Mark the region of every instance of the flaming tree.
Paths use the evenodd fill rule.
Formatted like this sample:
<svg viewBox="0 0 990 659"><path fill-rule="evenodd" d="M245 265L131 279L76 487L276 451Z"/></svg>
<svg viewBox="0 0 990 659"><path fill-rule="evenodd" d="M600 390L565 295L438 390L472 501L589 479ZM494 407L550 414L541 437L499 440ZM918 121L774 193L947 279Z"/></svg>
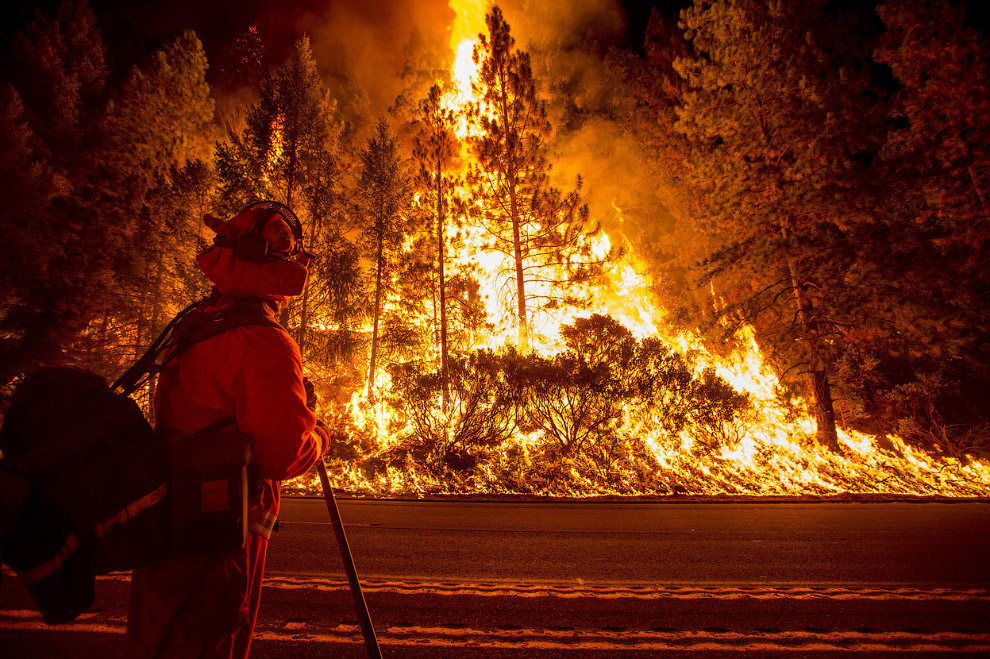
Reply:
<svg viewBox="0 0 990 659"><path fill-rule="evenodd" d="M377 363L380 344L380 331L382 312L392 273L397 265L399 251L405 232L403 226L409 215L409 179L402 166L395 137L382 119L361 155L362 167L357 187L363 221L360 243L372 264L374 283L372 340L368 374L368 399L373 402Z"/></svg>
<svg viewBox="0 0 990 659"><path fill-rule="evenodd" d="M454 109L445 108L439 85L433 85L418 106L418 118L421 128L415 139L414 157L419 165L417 176L418 187L426 193L423 205L435 223L436 266L437 292L439 312L439 338L443 405L447 406L449 395L447 301L447 288L445 268L445 248L447 241L447 227L451 215L455 192L460 183L453 161L460 145L455 133L458 114Z"/></svg>
<svg viewBox="0 0 990 659"><path fill-rule="evenodd" d="M576 190L566 193L549 186L550 163L547 156L551 127L544 102L537 95L528 53L514 49L515 41L500 9L496 6L485 16L489 35L481 34L473 53L474 62L479 66L478 79L471 84L475 99L468 104L468 114L477 131L468 134L468 141L478 165L471 169L470 179L481 202L481 211L492 248L504 254L511 263L519 350L525 354L529 349L530 306L549 307L564 301L578 301L564 291L601 273L603 260L595 258L591 251L591 238L599 229L591 225L587 207L581 204L579 179Z"/></svg>
<svg viewBox="0 0 990 659"><path fill-rule="evenodd" d="M269 73L260 85L258 101L248 109L244 131L228 126L227 141L218 143L215 164L220 184L216 194L216 207L224 213L234 213L250 201L267 198L282 201L295 210L307 228L311 242L322 248L325 244L338 245L342 242L328 220L334 211L335 195L338 182L337 145L339 128L335 122L335 103L320 78L308 39L304 37L297 41L289 59ZM324 304L313 305L313 283L308 281L301 300L291 302L299 312L294 334L302 352L306 355L311 337L309 330L313 316L327 311ZM290 310L287 306L283 312L282 323L289 327Z"/></svg>

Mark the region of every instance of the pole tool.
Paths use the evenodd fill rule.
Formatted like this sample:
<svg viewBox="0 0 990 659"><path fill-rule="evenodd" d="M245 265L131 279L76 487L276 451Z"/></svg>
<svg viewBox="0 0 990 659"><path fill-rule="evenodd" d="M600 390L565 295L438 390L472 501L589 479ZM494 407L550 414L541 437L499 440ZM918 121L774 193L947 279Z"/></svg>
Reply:
<svg viewBox="0 0 990 659"><path fill-rule="evenodd" d="M382 655L378 643L371 618L362 591L339 512L330 484L325 464L321 458L317 462L318 471L323 489L324 497L331 519L333 528L360 622L367 654L370 659L381 659Z"/></svg>

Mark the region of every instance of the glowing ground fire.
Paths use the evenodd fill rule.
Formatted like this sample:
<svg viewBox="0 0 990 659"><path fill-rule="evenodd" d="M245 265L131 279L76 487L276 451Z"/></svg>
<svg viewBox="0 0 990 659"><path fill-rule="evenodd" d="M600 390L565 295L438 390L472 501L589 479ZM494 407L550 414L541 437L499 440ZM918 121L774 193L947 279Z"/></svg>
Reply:
<svg viewBox="0 0 990 659"><path fill-rule="evenodd" d="M686 356L695 374L711 370L750 400L750 408L744 414L716 428L723 441L709 450L702 450L697 434L685 427L672 438L657 421L657 410L631 400L613 427L610 458L598 472L563 462L562 472L549 476L535 462L550 441L542 430L521 426L468 472L442 478L412 462L389 459L390 450L415 431L413 419L390 406L385 395L369 406L363 392L355 393L347 410L347 434L359 438L369 460L337 459L331 470L335 487L366 493L521 493L583 496L607 494L664 494L827 495L847 492L963 496L990 496L990 462L929 455L892 436L878 438L847 429L839 429L840 452L829 451L815 442L815 423L801 401L782 402L778 378L764 360L752 329L737 337L740 348L727 358L717 357L695 336L665 333L664 311L651 302L650 283L630 249L608 266L607 283L591 292L591 307L564 306L532 318L530 349L548 357L566 348L560 329L594 313L610 317L629 330L637 342L655 336L677 353ZM503 302L505 291L500 289L509 267L505 256L485 249L485 228L466 219L460 235L467 245L451 253L451 272L475 270L492 331L478 338L473 348L497 351L514 342L515 318ZM454 90L444 98L450 108L460 108L471 100L471 79L478 72L471 56L490 4L485 0L450 0L457 15L451 33ZM454 432L459 401L446 410L438 403L432 408L439 427ZM590 250L597 257L607 255L614 240L600 232ZM314 476L306 476L287 485L301 489L318 489ZM383 368L377 382L378 391L387 391L393 384ZM462 138L468 129L464 122L457 131ZM377 468L369 469L366 463L377 461Z"/></svg>

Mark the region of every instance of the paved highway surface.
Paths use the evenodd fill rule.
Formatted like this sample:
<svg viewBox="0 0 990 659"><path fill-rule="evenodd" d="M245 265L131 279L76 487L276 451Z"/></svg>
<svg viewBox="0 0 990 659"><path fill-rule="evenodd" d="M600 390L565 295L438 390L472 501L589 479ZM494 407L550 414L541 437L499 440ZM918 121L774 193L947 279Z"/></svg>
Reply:
<svg viewBox="0 0 990 659"><path fill-rule="evenodd" d="M640 656L756 657L907 656L990 655L990 505L977 503L927 504L666 504L341 501L340 506L385 657L587 657ZM282 528L273 538L253 657L362 657L360 634L322 499L283 499ZM96 607L71 625L47 629L30 609L22 589L8 574L0 598L0 657L94 656L120 657L128 582L125 574L100 578Z"/></svg>

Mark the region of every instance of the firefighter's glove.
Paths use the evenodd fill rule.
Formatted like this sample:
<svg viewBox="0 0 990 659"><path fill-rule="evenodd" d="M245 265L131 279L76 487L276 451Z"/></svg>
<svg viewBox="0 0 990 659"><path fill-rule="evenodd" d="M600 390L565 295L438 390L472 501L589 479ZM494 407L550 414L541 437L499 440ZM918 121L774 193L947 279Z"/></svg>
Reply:
<svg viewBox="0 0 990 659"><path fill-rule="evenodd" d="M306 405L309 409L314 411L316 410L318 398L313 384L309 379L304 377L303 379L303 383L306 396Z"/></svg>
<svg viewBox="0 0 990 659"><path fill-rule="evenodd" d="M325 445L322 446L322 450L321 454L325 455L329 451L331 442L329 429L322 419L318 419L316 424L323 432L323 436L326 438Z"/></svg>

